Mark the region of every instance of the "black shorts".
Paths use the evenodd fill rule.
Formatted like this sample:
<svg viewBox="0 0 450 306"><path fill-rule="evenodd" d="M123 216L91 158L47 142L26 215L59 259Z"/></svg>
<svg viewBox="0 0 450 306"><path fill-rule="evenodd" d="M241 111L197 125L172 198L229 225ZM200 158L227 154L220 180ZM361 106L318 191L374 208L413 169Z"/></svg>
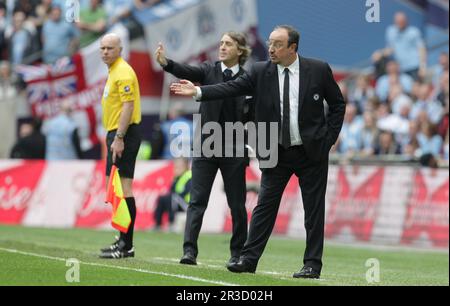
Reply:
<svg viewBox="0 0 450 306"><path fill-rule="evenodd" d="M141 142L141 135L138 124L133 124L128 127L128 129L124 138L124 150L121 158L116 157L116 166L118 167L120 176L127 178L134 178L134 173L135 169L136 159L140 146ZM113 164L112 161L112 153L110 149L115 137L117 130L113 130L108 132L106 137L107 151L107 155L106 176L110 175L111 168Z"/></svg>

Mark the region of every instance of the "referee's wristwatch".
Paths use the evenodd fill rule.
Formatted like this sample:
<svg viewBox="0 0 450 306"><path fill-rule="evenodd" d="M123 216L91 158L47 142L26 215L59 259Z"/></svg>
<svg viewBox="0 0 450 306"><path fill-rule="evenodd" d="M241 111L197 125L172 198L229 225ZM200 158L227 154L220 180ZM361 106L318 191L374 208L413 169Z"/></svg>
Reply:
<svg viewBox="0 0 450 306"><path fill-rule="evenodd" d="M115 136L116 137L119 139L123 140L123 139L125 136L125 134L123 133L117 132Z"/></svg>

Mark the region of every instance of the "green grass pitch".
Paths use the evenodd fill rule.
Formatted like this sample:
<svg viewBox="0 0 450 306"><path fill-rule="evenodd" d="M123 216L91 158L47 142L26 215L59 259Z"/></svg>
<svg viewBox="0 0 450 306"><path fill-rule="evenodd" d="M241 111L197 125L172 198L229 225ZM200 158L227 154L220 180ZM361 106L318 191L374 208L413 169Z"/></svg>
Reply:
<svg viewBox="0 0 450 306"><path fill-rule="evenodd" d="M334 244L326 241L323 260L324 264L321 280L301 280L292 278L292 274L301 267L305 241L295 239L272 236L258 267L256 274L236 274L226 271L225 264L229 258L229 234L200 234L198 266L179 265L178 261L182 254L182 235L169 233L139 232L135 234L136 257L132 259L112 260L101 260L97 258L99 248L105 246L113 241L114 232L79 229L46 229L0 226L0 285L83 285L134 285L157 286L229 286L233 285L256 286L272 286L387 285L449 285L449 252L423 251L411 249L390 249L365 246L350 246ZM380 269L380 282L369 284L366 279L366 261L371 258L377 258ZM79 282L66 282L66 275L73 265L66 265L69 258L76 258L79 262Z"/></svg>

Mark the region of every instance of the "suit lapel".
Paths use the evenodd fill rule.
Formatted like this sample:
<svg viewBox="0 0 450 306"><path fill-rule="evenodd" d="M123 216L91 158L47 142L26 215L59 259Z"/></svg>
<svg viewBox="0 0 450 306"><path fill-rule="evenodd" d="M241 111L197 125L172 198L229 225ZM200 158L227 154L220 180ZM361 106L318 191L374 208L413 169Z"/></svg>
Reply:
<svg viewBox="0 0 450 306"><path fill-rule="evenodd" d="M212 111L214 114L214 121L218 121L220 116L221 111L222 109L223 101L222 99L213 105L212 104L214 103L208 103L206 104L211 104L212 107ZM215 78L218 84L219 83L224 82L222 70L220 62L217 62L215 68Z"/></svg>
<svg viewBox="0 0 450 306"><path fill-rule="evenodd" d="M269 68L267 71L267 86L269 86L270 90L271 99L269 100L273 102L273 106L275 110L276 117L278 122L282 122L281 121L280 115L281 117L280 97L279 78L278 73L277 66L278 65L271 63Z"/></svg>
<svg viewBox="0 0 450 306"><path fill-rule="evenodd" d="M299 105L298 109L300 114L302 108L306 93L308 87L310 82L309 67L304 58L299 56L300 65L299 90Z"/></svg>

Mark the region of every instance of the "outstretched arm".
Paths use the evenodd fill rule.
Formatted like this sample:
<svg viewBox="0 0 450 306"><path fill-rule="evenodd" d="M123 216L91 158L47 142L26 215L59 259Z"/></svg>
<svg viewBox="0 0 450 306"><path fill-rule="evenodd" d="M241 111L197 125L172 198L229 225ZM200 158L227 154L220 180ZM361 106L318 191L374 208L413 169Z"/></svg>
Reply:
<svg viewBox="0 0 450 306"><path fill-rule="evenodd" d="M197 95L197 87L191 82L187 80L180 80L179 83L175 83L171 84L170 88L173 93L178 95L185 96L190 96L198 98Z"/></svg>
<svg viewBox="0 0 450 306"><path fill-rule="evenodd" d="M183 64L181 64L167 58L165 49L162 43L160 42L155 52L155 57L157 61L163 68L167 72L171 73L176 77L181 79L185 79L189 80L193 82L198 82L203 83L205 76L207 73L208 67L205 63L198 66L194 66Z"/></svg>

